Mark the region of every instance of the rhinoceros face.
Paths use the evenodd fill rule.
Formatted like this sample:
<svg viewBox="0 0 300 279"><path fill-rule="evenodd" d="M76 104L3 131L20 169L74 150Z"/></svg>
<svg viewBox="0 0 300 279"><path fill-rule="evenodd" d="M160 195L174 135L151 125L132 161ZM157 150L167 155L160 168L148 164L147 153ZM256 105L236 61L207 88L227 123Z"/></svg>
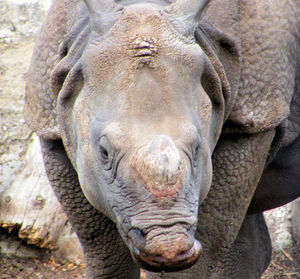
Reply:
<svg viewBox="0 0 300 279"><path fill-rule="evenodd" d="M68 118L70 122L62 127L64 131L64 141L77 172L84 193L92 205L115 222L124 240L130 249L134 258L146 268L155 271L162 270L171 271L186 268L195 262L201 250L201 245L194 237L197 221L198 206L208 193L212 177L211 155L220 131L223 120L223 102L220 82L209 60L192 36L183 34L175 21L176 15L151 5L133 5L119 10L114 22L105 33L94 30L91 34L87 47L80 61L83 81L80 92L72 102L71 108ZM170 10L177 9L171 4ZM60 104L65 102L61 96Z"/></svg>

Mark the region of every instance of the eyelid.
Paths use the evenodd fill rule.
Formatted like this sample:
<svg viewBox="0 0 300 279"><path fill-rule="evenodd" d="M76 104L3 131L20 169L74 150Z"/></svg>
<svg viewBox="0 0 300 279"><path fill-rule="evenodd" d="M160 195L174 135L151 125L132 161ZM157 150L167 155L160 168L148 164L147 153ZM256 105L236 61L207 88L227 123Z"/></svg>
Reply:
<svg viewBox="0 0 300 279"><path fill-rule="evenodd" d="M101 158L101 161L103 165L105 170L110 170L112 167L113 162L114 154L115 153L108 138L104 135L105 136L101 136L99 140L99 150ZM103 151L107 152L107 156L103 156Z"/></svg>

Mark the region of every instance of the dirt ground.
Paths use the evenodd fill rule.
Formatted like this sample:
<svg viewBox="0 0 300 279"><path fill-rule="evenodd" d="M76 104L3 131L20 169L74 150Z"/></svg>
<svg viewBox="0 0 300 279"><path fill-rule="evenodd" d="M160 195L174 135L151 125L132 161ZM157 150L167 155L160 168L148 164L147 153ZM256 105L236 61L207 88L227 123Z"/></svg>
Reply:
<svg viewBox="0 0 300 279"><path fill-rule="evenodd" d="M15 254L25 254L20 251L22 247L18 244L13 250L18 250L19 253L14 252L7 256L1 255L1 242L0 245L0 279L85 279L85 268L83 263L76 263L64 260L60 260L54 257L50 251L46 249L42 250L39 249L39 256L35 256L32 258L23 258L14 256ZM262 279L300 279L300 241L294 243L288 248L282 249L278 252L273 251L272 260L268 268L263 275ZM11 238L12 239L19 243L22 242L17 238L17 234L11 233L9 234L2 229L0 229L0 242L5 240L9 243ZM141 271L141 279L145 279L145 274ZM7 245L13 247L12 243ZM36 250L38 249L33 247L31 248Z"/></svg>
<svg viewBox="0 0 300 279"><path fill-rule="evenodd" d="M300 242L297 243L299 244L295 243L291 248L281 249L280 251L276 252L273 251L272 260L268 268L263 275L261 279L280 279L278 278L287 279L300 279Z"/></svg>
<svg viewBox="0 0 300 279"><path fill-rule="evenodd" d="M0 278L3 279L84 279L84 265L78 265L66 261L62 262L56 261L52 256L41 259L21 259L16 257L6 258L0 258ZM300 278L300 255L299 246L296 245L288 249L282 249L281 251L273 253L271 264L262 277L262 279L293 279Z"/></svg>
<svg viewBox="0 0 300 279"><path fill-rule="evenodd" d="M46 259L23 259L15 257L10 258L0 258L0 278L3 279L84 279L84 265L76 265L72 263L68 262L56 262L53 257Z"/></svg>

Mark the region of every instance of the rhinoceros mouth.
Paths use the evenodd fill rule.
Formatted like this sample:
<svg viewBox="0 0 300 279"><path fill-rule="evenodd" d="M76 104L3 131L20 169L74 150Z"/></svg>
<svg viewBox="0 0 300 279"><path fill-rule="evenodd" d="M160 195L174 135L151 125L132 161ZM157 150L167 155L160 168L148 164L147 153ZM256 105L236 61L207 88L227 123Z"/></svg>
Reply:
<svg viewBox="0 0 300 279"><path fill-rule="evenodd" d="M134 258L141 266L143 268L149 271L156 272L173 272L183 270L190 267L197 262L197 261L202 249L202 247L199 241L195 240L193 246L189 249L180 253L171 259L166 258L159 255L152 255L140 250L136 246L132 246L131 252Z"/></svg>

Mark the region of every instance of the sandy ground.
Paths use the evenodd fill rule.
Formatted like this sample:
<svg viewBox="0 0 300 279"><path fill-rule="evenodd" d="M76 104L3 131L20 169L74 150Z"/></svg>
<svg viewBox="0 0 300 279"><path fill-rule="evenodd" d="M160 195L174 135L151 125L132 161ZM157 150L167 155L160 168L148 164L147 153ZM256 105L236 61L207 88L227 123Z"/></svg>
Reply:
<svg viewBox="0 0 300 279"><path fill-rule="evenodd" d="M31 259L9 258L4 258L0 259L0 268L1 272L0 277L2 279L84 279L84 266L78 266L72 263L68 262L56 262L52 257L49 259Z"/></svg>
<svg viewBox="0 0 300 279"><path fill-rule="evenodd" d="M50 256L45 256L45 259L22 259L14 257L8 258L0 257L0 278L3 279L84 279L84 265L76 265L67 261L63 262L59 262ZM269 267L262 277L262 279L293 279L300 278L300 271L299 262L300 264L299 249L295 246L288 249L284 249L277 253L273 253L273 258ZM146 278L142 275L141 279Z"/></svg>

